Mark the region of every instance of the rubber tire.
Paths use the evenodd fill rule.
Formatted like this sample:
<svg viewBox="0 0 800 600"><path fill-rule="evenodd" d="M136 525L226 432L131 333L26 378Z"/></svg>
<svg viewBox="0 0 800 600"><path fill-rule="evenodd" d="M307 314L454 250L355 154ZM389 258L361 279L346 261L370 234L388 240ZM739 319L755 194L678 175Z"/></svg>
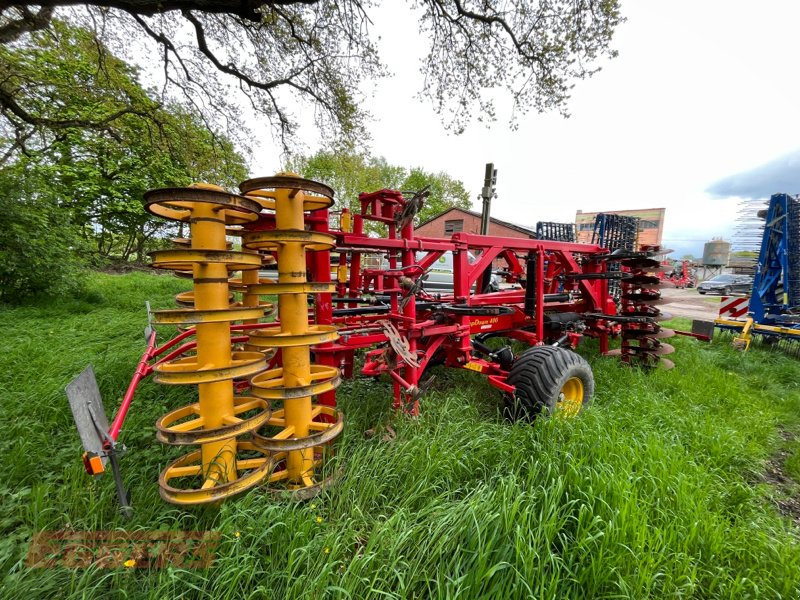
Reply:
<svg viewBox="0 0 800 600"><path fill-rule="evenodd" d="M706 293L705 291L699 290L698 289L698 293L701 295L705 295Z"/></svg>
<svg viewBox="0 0 800 600"><path fill-rule="evenodd" d="M535 346L520 354L510 370L507 382L516 388L514 395L507 394L505 398L505 416L512 421L532 422L545 411L547 415L554 414L561 389L569 378L578 377L583 385L584 394L582 402L582 408L588 404L594 390L594 377L590 366L585 359L568 349L552 346Z"/></svg>

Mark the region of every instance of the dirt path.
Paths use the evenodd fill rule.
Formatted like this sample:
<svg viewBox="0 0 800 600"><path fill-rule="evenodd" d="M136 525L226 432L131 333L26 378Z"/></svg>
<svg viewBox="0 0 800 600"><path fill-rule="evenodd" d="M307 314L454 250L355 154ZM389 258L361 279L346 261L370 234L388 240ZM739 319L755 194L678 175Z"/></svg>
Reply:
<svg viewBox="0 0 800 600"><path fill-rule="evenodd" d="M663 311L677 317L682 317L701 320L714 320L718 315L720 296L715 296L701 295L694 289L682 289L661 287L662 297L670 301L658 307Z"/></svg>

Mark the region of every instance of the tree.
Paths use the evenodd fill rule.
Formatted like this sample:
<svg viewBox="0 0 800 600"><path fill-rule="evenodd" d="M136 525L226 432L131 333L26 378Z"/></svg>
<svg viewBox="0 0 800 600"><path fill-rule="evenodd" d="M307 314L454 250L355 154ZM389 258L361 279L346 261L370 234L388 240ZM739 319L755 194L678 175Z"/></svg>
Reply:
<svg viewBox="0 0 800 600"><path fill-rule="evenodd" d="M360 212L359 193L376 191L384 188L415 192L429 186L430 194L420 212L415 219L415 223L423 222L453 206L468 209L471 205L469 194L461 181L454 179L444 172L430 173L419 167L409 169L389 164L384 157L372 157L361 153L341 151L321 151L311 156L297 156L289 161L289 169L309 178L324 182L334 189L337 208L348 208L355 213ZM371 232L379 232L383 226L369 222L366 229Z"/></svg>
<svg viewBox="0 0 800 600"><path fill-rule="evenodd" d="M159 187L183 186L198 181L208 181L233 187L248 175L243 158L234 151L231 143L227 140L212 142L212 135L198 123L196 117L171 106L169 111L158 116L161 121L161 135L153 135L139 118L120 124L114 136L98 132L88 136L82 131L70 129L34 160L27 160L35 170L48 173L50 188L72 214L72 219L81 228L87 241L94 244L94 254L102 259L111 258L124 262L132 258L139 263L144 262L152 240L166 237L174 228L174 224L153 217L143 209L142 198L147 190Z"/></svg>
<svg viewBox="0 0 800 600"><path fill-rule="evenodd" d="M206 129L199 116L177 105L159 105L138 82L138 72L108 51L91 31L55 21L48 31L34 32L29 44L0 48L0 56L16 86L29 87L29 99L41 105L42 111L55 110L75 117L76 122L56 130L40 129L13 152L11 140L5 166L0 167L0 181L6 182L3 186L0 285L4 286L2 298L20 298L50 289L55 292L67 290L65 275L73 273L81 258L95 264L109 260L144 262L146 252L174 232L174 224L154 218L143 210L142 194L150 188L187 185L196 181L210 181L233 187L248 174L243 158L234 149L231 141ZM132 110L96 128L84 128L78 121L88 116L116 111L119 90L125 90L125 97L146 108L147 114ZM42 90L30 87L33 74L43 83Z"/></svg>
<svg viewBox="0 0 800 600"><path fill-rule="evenodd" d="M366 116L359 91L363 82L386 74L371 36L369 15L378 0L290 0L223 2L219 0L98 0L87 3L70 0L39 0L34 7L27 3L4 3L0 11L0 44L24 44L32 32L49 29L57 11L92 28L99 38L117 52L128 48L130 55L158 56L163 65L163 97L180 97L183 104L193 106L209 124L226 121L228 134L241 133L237 104L230 92L237 88L254 111L268 117L287 150L296 127L290 97L311 103L319 129L332 139L356 140L362 135ZM415 0L409 4L418 11L421 30L430 44L421 68L423 83L420 96L429 100L448 128L460 133L478 110L482 119L494 119L493 94L501 88L510 96L515 115L528 110L558 110L565 114L572 82L594 74L598 58L616 55L610 47L613 32L621 21L618 0L508 0L500 3L483 0ZM71 114L37 100L35 76L23 87L0 78L0 112L18 147L42 130L57 131L65 127L107 128L125 114L142 112L135 99L122 93L102 111Z"/></svg>
<svg viewBox="0 0 800 600"><path fill-rule="evenodd" d="M470 197L462 181L453 178L444 172L430 173L421 168L417 167L410 169L400 189L410 191L418 191L429 185L430 194L426 200L424 206L415 219L415 224L419 224L430 219L452 207L456 207L470 210L472 203Z"/></svg>

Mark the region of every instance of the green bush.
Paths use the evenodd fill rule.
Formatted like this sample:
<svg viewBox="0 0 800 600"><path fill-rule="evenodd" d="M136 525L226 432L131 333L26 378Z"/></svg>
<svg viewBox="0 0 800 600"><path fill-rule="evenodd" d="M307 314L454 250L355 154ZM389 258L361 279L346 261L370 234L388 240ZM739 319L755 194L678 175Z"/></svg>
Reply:
<svg viewBox="0 0 800 600"><path fill-rule="evenodd" d="M39 197L31 184L21 177L15 177L14 169L0 170L0 189L5 190L0 197L0 302L14 304L29 298L42 295L58 296L78 293L82 289L84 277L82 269L83 242L76 229L70 221L70 214L67 210Z"/></svg>

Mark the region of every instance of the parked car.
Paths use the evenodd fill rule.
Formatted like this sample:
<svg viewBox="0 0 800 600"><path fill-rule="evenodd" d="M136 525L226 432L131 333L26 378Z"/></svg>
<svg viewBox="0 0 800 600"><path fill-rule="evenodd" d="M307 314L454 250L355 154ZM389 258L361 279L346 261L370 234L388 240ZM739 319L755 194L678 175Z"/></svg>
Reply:
<svg viewBox="0 0 800 600"><path fill-rule="evenodd" d="M751 291L753 282L753 278L745 275L720 274L698 285L697 289L700 294L713 293L717 293L723 295L729 295L733 293L747 293Z"/></svg>
<svg viewBox="0 0 800 600"><path fill-rule="evenodd" d="M453 260L453 253L449 251L443 254L430 268L422 284L422 289L429 293L452 294L454 289ZM500 290L500 281L497 275L492 273L489 285L489 291L496 292ZM468 253L469 264L473 264L477 259L472 253ZM475 293L475 284L471 290Z"/></svg>

